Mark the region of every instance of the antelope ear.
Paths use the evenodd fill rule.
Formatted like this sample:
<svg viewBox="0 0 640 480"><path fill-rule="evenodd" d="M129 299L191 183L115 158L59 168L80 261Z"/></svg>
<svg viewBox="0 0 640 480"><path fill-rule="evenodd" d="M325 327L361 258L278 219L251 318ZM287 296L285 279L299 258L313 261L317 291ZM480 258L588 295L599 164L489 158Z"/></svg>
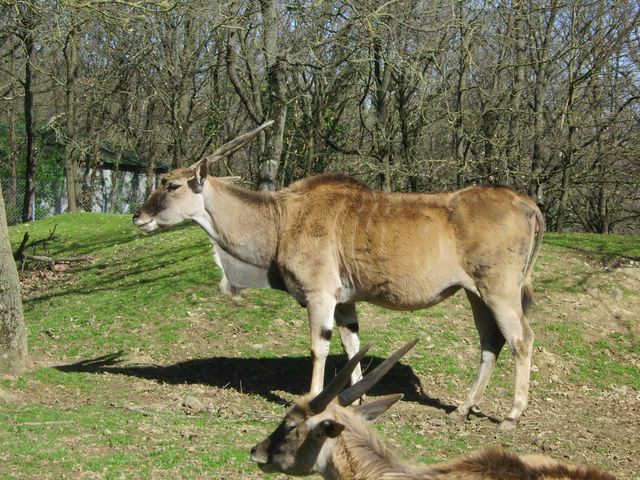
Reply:
<svg viewBox="0 0 640 480"><path fill-rule="evenodd" d="M202 191L202 187L205 181L208 174L208 162L205 160L201 160L195 167L195 191L198 193Z"/></svg>
<svg viewBox="0 0 640 480"><path fill-rule="evenodd" d="M364 417L366 421L371 421L375 419L403 397L403 394L394 394L392 395L388 395L375 400L370 401L355 407L353 407L356 412Z"/></svg>
<svg viewBox="0 0 640 480"><path fill-rule="evenodd" d="M335 438L342 433L346 426L333 420L324 420L317 425L314 429L314 433L316 437L323 438Z"/></svg>
<svg viewBox="0 0 640 480"><path fill-rule="evenodd" d="M225 184L234 184L238 181L241 180L241 176L227 176L225 177L217 177L217 181L218 180Z"/></svg>

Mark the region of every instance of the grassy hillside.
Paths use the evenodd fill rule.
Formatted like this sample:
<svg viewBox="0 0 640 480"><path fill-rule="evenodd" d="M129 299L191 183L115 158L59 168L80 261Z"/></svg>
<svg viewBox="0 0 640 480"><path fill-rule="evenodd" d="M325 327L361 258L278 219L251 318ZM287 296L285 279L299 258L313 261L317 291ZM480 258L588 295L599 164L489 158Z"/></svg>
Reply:
<svg viewBox="0 0 640 480"><path fill-rule="evenodd" d="M213 264L208 240L199 228L187 227L147 236L132 227L129 217L81 213L64 215L9 230L15 246L27 230L33 238L45 238L55 224L59 240L48 247L51 256L90 255L92 260L71 267L23 272L24 304L33 369L25 375L0 378L0 478L159 478L255 479L264 477L248 460L248 449L273 429L290 401L308 388L311 367L306 312L283 292L250 290L237 302L220 295L217 285L220 274ZM478 360L478 337L463 293L426 311L392 312L367 305L359 306L362 341L375 344L364 366L370 368L401 344L417 336L421 342L372 394L404 392L405 398L376 424L404 458L425 462L442 461L486 445L503 445L519 452L542 453L570 461L598 463L624 478L634 478L640 470L640 433L636 427L640 397L640 238L548 234L533 276L537 302L529 315L536 339L529 411L516 432L502 433L495 424L510 407L514 372L508 351L504 351L487 391L482 415L458 424L446 415L465 396L474 378ZM330 375L345 362L338 341L334 341L328 371Z"/></svg>

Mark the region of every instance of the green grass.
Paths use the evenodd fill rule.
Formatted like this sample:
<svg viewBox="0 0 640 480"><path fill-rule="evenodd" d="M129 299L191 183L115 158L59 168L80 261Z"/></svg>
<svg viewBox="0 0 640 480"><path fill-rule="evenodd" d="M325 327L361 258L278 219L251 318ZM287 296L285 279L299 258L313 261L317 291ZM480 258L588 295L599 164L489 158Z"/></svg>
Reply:
<svg viewBox="0 0 640 480"><path fill-rule="evenodd" d="M618 235L608 235L584 233L559 233L549 232L545 234L544 241L545 244L561 247L571 250L587 253L603 260L610 260L617 258L640 259L640 242L639 237Z"/></svg>
<svg viewBox="0 0 640 480"><path fill-rule="evenodd" d="M239 465L246 461L246 447L233 446L233 442L243 443L259 440L258 435L242 435L232 432L232 428L239 430L246 420L236 421L209 419L195 419L182 415L164 415L161 419L162 425L159 429L157 419L149 420L133 412L113 410L107 416L103 405L89 406L84 405L63 410L38 406L29 406L12 412L5 410L0 411L0 424L8 426L1 438L11 435L11 442L3 441L3 454L11 459L3 468L3 472L18 478L60 478L75 471L100 473L105 478L121 478L123 472L127 478L171 477L177 475L182 479L214 472L219 467L226 467L232 457ZM209 434L210 430L224 431L228 446ZM184 427L195 433L191 437L180 432ZM209 439L210 443L201 445L195 439ZM41 470L45 466L50 469L45 473ZM186 457L192 460L185 462Z"/></svg>
<svg viewBox="0 0 640 480"><path fill-rule="evenodd" d="M575 358L579 359L571 373L573 381L580 384L592 385L598 388L604 388L610 385L626 385L640 391L640 372L637 367L616 360L614 354L628 354L637 355L640 351L640 343L633 333L623 334L611 333L607 338L603 338L590 342L584 339L584 326L575 321L552 322L545 326L550 342L560 347L559 351L568 358Z"/></svg>
<svg viewBox="0 0 640 480"><path fill-rule="evenodd" d="M631 236L590 234L586 233L556 233L550 232L545 234L542 251L538 262L534 267L534 272L538 274L535 284L536 290L577 294L586 291L594 286L601 290L610 291L619 287L623 295L627 297L640 295L640 289L636 288L631 289L616 284L606 277L598 278L597 286L593 284L595 275L599 272L605 272L613 265L628 265L634 261L640 261L640 238Z"/></svg>
<svg viewBox="0 0 640 480"><path fill-rule="evenodd" d="M25 298L24 308L34 369L18 377L0 377L0 388L15 399L0 404L0 478L40 479L77 478L214 478L256 479L264 477L247 459L248 448L272 429L286 408L282 405L307 387L310 363L307 312L285 293L266 290L250 291L238 304L218 293L220 273L212 261L209 242L200 228L188 226L148 236L133 227L128 216L81 213L64 215L10 229L11 244L17 246L26 231L34 239L46 237L56 224L57 241L50 243L48 253L55 256L91 255L91 259L52 279L26 281L34 285ZM478 358L478 339L465 295L457 295L433 308L415 312L392 312L372 306L360 307L362 343L372 342L377 360L416 336L422 340L389 379L394 388L422 380L427 391L441 396L444 403L461 400L475 377ZM569 382L602 390L618 385L640 390L640 370L632 360L640 357L636 327L595 337L584 330L578 318L567 320L539 315L533 310L537 342L569 364ZM549 233L535 271L537 290L546 294L575 295L596 288L606 291L615 285L602 282L593 287L593 267L572 255L602 258L633 258L640 255L639 238ZM431 463L455 456L495 440L444 426L437 435L422 430L419 420L391 413L376 426L413 459ZM489 387L490 395L500 395L500 409L506 411L513 387L513 363L507 352L503 352ZM270 368L282 368L302 384L270 375L277 383L271 390L261 377ZM205 403L204 411L192 412L181 405L186 395L194 395ZM505 439L520 450L531 450L515 435ZM414 405L431 415L444 414L430 406ZM634 298L638 293L633 287L624 287L624 298ZM331 354L342 353L338 338L332 342ZM547 380L534 372L533 379Z"/></svg>
<svg viewBox="0 0 640 480"><path fill-rule="evenodd" d="M38 323L29 322L31 336L48 337L65 345L65 351L68 356L85 355L94 350L125 350L133 347L152 348L177 340L177 332L184 327L188 308L198 304L191 296L211 294L220 274L211 267L211 254L202 232L193 228L182 228L164 235L143 236L128 225L126 217L110 215L98 216L80 212L12 229L11 238L16 243L26 230L35 238L42 238L55 224L60 241L51 244L50 254L59 256L84 254L93 256L96 260L78 268L72 277L32 296L24 306L26 318L38 318ZM148 332L143 338L131 334L139 331L144 326L148 326ZM88 227L94 220L98 232Z"/></svg>

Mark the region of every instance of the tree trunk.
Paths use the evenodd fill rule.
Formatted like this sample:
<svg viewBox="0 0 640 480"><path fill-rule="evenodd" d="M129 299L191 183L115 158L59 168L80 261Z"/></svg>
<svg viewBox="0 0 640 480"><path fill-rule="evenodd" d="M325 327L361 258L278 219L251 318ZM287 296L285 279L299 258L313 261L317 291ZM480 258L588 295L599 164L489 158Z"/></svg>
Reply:
<svg viewBox="0 0 640 480"><path fill-rule="evenodd" d="M599 181L597 196L597 211L596 215L597 219L596 223L597 227L597 233L605 234L609 234L611 221L609 207L609 197L608 174L606 163L603 161L599 163L597 170Z"/></svg>
<svg viewBox="0 0 640 480"><path fill-rule="evenodd" d="M26 166L25 193L22 218L25 223L34 219L35 201L35 186L36 164L34 145L34 140L33 97L34 96L32 84L33 76L33 64L32 66L34 46L33 31L34 25L28 7L21 8L22 22L22 37L24 48L26 53L24 87L24 108L26 139Z"/></svg>
<svg viewBox="0 0 640 480"><path fill-rule="evenodd" d="M609 174L605 151L609 149L604 144L603 134L598 136L597 147L597 158L596 177L598 182L596 224L598 229L596 233L606 234L610 234L609 190L608 181Z"/></svg>
<svg viewBox="0 0 640 480"><path fill-rule="evenodd" d="M19 154L18 150L17 131L17 118L18 102L16 101L17 93L14 82L11 82L10 89L8 96L10 99L7 103L6 111L8 120L8 134L7 141L9 168L9 180L8 189L6 192L6 204L15 209L17 202L17 161ZM17 77L15 55L15 53L11 53L11 70L12 76Z"/></svg>
<svg viewBox="0 0 640 480"><path fill-rule="evenodd" d="M561 193L559 201L555 231L561 232L565 229L566 215L568 204L570 185L570 168L571 156L567 154L567 158L564 159L562 170L561 189Z"/></svg>
<svg viewBox="0 0 640 480"><path fill-rule="evenodd" d="M546 124L545 118L546 110L546 96L550 81L549 74L550 50L552 43L552 32L557 12L557 5L556 0L552 0L550 7L549 16L546 20L544 32L541 33L540 45L535 47L534 69L536 78L535 83L533 103L533 149L531 165L531 177L528 190L529 195L544 209L545 198L543 172L545 162L548 158L545 134Z"/></svg>
<svg viewBox="0 0 640 480"><path fill-rule="evenodd" d="M75 85L78 73L78 27L73 27L69 32L64 49L66 72L65 99L66 117L66 133L67 139L65 153L65 171L68 207L69 212L77 211L80 194L78 190L77 156L75 142L76 107L75 92Z"/></svg>
<svg viewBox="0 0 640 480"><path fill-rule="evenodd" d="M468 89L469 75L471 35L471 29L465 17L464 6L464 2L459 0L457 4L460 41L460 52L458 68L458 72L459 76L455 94L454 127L454 154L458 169L456 182L459 189L466 185L467 179L468 141L466 137L464 117L465 113L464 108Z"/></svg>
<svg viewBox="0 0 640 480"><path fill-rule="evenodd" d="M147 152L148 153L145 168L145 198L148 198L153 191L156 187L155 183L156 169L156 150L154 146L150 146Z"/></svg>
<svg viewBox="0 0 640 480"><path fill-rule="evenodd" d="M7 196L7 203L10 207L15 208L17 201L17 164L18 152L16 126L16 102L12 98L8 111L9 124L8 135L9 165L10 175Z"/></svg>
<svg viewBox="0 0 640 480"><path fill-rule="evenodd" d="M132 176L131 185L128 201L130 208L138 208L139 199L140 177L139 172L135 171Z"/></svg>
<svg viewBox="0 0 640 480"><path fill-rule="evenodd" d="M282 155L284 142L284 133L287 113L285 77L281 62L279 60L269 68L269 88L272 93L270 115L274 122L270 135L268 134L263 158L260 167L259 181L258 186L259 190L273 191L277 189L276 178Z"/></svg>
<svg viewBox="0 0 640 480"><path fill-rule="evenodd" d="M375 99L374 103L375 113L374 138L374 147L376 151L376 155L381 164L380 177L381 187L384 192L392 192L392 144L389 131L389 89L391 80L392 68L388 51L383 56L383 48L380 39L374 42L374 63L373 63L375 86Z"/></svg>
<svg viewBox="0 0 640 480"><path fill-rule="evenodd" d="M546 94L546 79L539 80L534 92L534 116L533 139L533 147L531 167L531 178L528 194L539 204L544 203L544 195L542 177L541 179L543 164L547 155L544 134L545 129L544 106Z"/></svg>
<svg viewBox="0 0 640 480"><path fill-rule="evenodd" d="M27 361L27 335L24 323L19 280L8 235L8 229L2 192L0 186L0 277L3 281L0 285L0 374L4 373L17 374L25 370Z"/></svg>
<svg viewBox="0 0 640 480"><path fill-rule="evenodd" d="M269 99L269 107L270 119L274 120L274 124L270 132L265 133L267 138L264 153L260 167L258 186L259 190L266 190L271 191L277 189L276 178L281 159L283 148L283 141L287 110L285 76L284 64L278 57L278 47L277 43L278 33L278 21L275 0L260 0L260 6L262 11L265 59L267 64L267 75Z"/></svg>
<svg viewBox="0 0 640 480"><path fill-rule="evenodd" d="M575 148L574 143L574 133L576 129L573 119L574 89L574 76L573 72L574 68L573 62L570 61L568 71L568 87L567 100L565 103L565 110L560 122L560 131L563 132L566 124L566 145L563 150L562 159L562 169L561 188L555 227L556 231L561 232L565 229L566 215L571 185L571 166L574 159Z"/></svg>
<svg viewBox="0 0 640 480"><path fill-rule="evenodd" d="M522 94L526 86L527 51L526 38L525 4L522 0L513 3L512 28L512 35L514 39L515 47L515 55L514 76L511 100L511 107L508 138L504 156L502 162L503 171L500 181L506 185L511 184L512 179L510 173L511 164L521 165L521 159L520 157L521 153L520 147L523 140L521 134L522 98Z"/></svg>
<svg viewBox="0 0 640 480"><path fill-rule="evenodd" d="M415 131L420 128L416 125L410 127L409 112L408 112L411 93L405 74L402 72L398 74L396 81L396 99L400 132L400 139L401 145L400 152L406 169L408 173L406 176L406 188L412 192L417 192L418 178L415 172L413 149L414 143L418 133Z"/></svg>

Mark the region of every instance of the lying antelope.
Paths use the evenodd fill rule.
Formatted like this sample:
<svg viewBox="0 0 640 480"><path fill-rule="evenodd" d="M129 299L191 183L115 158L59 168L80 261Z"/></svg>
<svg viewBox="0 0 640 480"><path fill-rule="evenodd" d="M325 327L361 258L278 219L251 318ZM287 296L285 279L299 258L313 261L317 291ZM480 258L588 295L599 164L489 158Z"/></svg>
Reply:
<svg viewBox="0 0 640 480"><path fill-rule="evenodd" d="M373 191L364 184L346 175L326 174L301 180L278 192L252 192L208 174L209 163L238 149L264 128L266 124L220 147L214 154L199 161L190 167L169 172L134 217L135 224L149 232L191 219L200 225L223 254L221 258L227 276L246 273L251 280L286 291L308 310L313 368L310 392L317 393L323 389L325 363L335 319L345 351L351 359L359 349L358 326L355 302L364 301L399 310L412 310L433 306L463 288L470 302L476 326L480 336L481 359L477 377L466 400L456 411L462 418L477 407L503 345L507 342L515 361L515 387L513 405L502 425L514 426L527 406L533 336L523 311L530 299L530 273L541 244L544 222L540 211L532 200L505 187L471 187L454 192L431 194L389 194ZM358 365L352 373L352 384L360 378L361 371Z"/></svg>
<svg viewBox="0 0 640 480"><path fill-rule="evenodd" d="M615 478L597 468L567 465L543 456L520 456L498 449L487 449L464 458L443 464L418 466L399 461L382 443L377 434L367 423L376 418L400 399L403 395L388 395L354 407L347 408L353 401L366 393L417 341L413 341L400 349L357 383L340 393L356 364L368 350L368 346L353 357L321 393L315 396L309 394L297 400L276 429L269 437L252 448L251 458L263 472L280 472L297 476L317 473L329 480L494 480L557 479L610 480Z"/></svg>

